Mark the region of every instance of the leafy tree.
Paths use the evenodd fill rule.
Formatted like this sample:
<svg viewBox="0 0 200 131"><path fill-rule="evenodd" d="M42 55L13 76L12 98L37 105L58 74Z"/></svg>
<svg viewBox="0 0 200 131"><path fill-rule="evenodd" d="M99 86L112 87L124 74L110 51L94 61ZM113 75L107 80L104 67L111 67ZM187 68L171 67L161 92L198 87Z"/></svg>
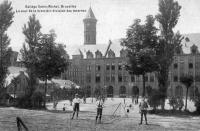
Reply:
<svg viewBox="0 0 200 131"><path fill-rule="evenodd" d="M158 73L157 76L159 85L159 89L163 97L161 98L162 100L162 109L164 109L164 105L167 91L168 83L168 79L169 67L171 64L173 60L174 52L175 54L175 49L180 47L181 46L181 42L183 38L181 37L180 33L176 32L178 33L174 34L173 29L176 25L178 21L180 15L180 11L181 7L176 1L172 0L159 0L159 12L156 16L157 21L160 23L160 27L161 35L159 38L159 41L155 48L157 57L156 59L157 63L159 66L159 68L157 72Z"/></svg>
<svg viewBox="0 0 200 131"><path fill-rule="evenodd" d="M28 74L30 79L29 78L30 95L34 92L36 83L36 79L37 77L35 73L36 69L36 65L35 64L37 60L36 57L37 59L36 49L37 49L39 45L39 41L41 33L40 31L41 27L39 20L37 20L35 15L33 15L29 17L29 20L27 24L24 24L23 29L23 33L25 36L25 44L24 42L23 47L20 51L22 55L22 61L27 69Z"/></svg>
<svg viewBox="0 0 200 131"><path fill-rule="evenodd" d="M128 60L128 64L126 65L126 69L128 70L130 74L138 75L142 75L143 81L143 96L145 96L145 75L146 73L155 71L157 69L157 65L155 62L155 52L153 49L153 47L155 47L157 40L157 35L156 37L157 30L155 26L154 27L155 18L152 16L150 15L146 17L146 23L143 25L140 24L141 20L140 19L136 19L132 25L131 25L127 31L126 38L122 40L121 44L125 46L127 51Z"/></svg>
<svg viewBox="0 0 200 131"><path fill-rule="evenodd" d="M13 22L12 20L14 16L14 12L12 10L11 2L5 1L0 4L0 75L1 73L0 78L0 88L4 87L5 78L7 73L8 61L9 57L8 59L8 47L10 43L10 40L6 32L9 27L12 23Z"/></svg>
<svg viewBox="0 0 200 131"><path fill-rule="evenodd" d="M183 101L183 99L182 98L172 97L169 99L169 105L172 107L173 111L179 109L180 112L183 106L184 106Z"/></svg>
<svg viewBox="0 0 200 131"><path fill-rule="evenodd" d="M151 108L152 107L153 107L153 111L156 111L157 108L160 104L160 99L161 95L159 91L157 90L159 89L151 89L151 92L149 92L148 97L148 102Z"/></svg>
<svg viewBox="0 0 200 131"><path fill-rule="evenodd" d="M58 76L59 76L61 72L63 72L66 68L68 64L66 59L65 58L63 53L64 49L59 47L58 45L55 41L56 35L54 31L50 31L50 34L42 34L40 40L40 44L36 50L36 58L37 60L35 64L37 70L35 70L36 74L40 79L45 81L45 98L44 105L46 105L46 100L47 84L47 80L51 80L53 77ZM66 52L65 53L66 55Z"/></svg>
<svg viewBox="0 0 200 131"><path fill-rule="evenodd" d="M193 77L188 75L184 75L180 77L180 82L184 84L186 88L186 97L185 106L185 110L187 110L187 102L188 94L188 90L191 86L193 83Z"/></svg>

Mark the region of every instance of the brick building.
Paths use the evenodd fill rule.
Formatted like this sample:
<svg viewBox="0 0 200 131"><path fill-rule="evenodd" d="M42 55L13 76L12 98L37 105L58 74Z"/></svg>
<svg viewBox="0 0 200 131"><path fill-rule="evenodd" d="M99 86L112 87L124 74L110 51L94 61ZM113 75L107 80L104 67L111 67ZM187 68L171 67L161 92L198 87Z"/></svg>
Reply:
<svg viewBox="0 0 200 131"><path fill-rule="evenodd" d="M96 44L96 26L97 20L91 8L89 8L86 16L83 20L84 26L84 44L76 48L73 48L72 58L70 60L70 64L68 70L62 74L62 79L70 80L74 82L79 85L92 95L99 89L103 93L109 97L130 97L135 93L135 89L139 89L139 94L142 95L142 80L141 76L130 75L123 67L123 66L127 59L126 56L126 52L120 44L120 40L111 41L107 44ZM191 53L187 54L183 54L183 50L175 55L173 64L171 65L169 75L169 81L168 95L183 96L185 95L185 89L183 85L179 81L180 76L184 73L187 73L191 75L195 78L195 82L189 92L193 94L196 89L200 89L200 55L197 46L194 45L190 47ZM158 84L155 73L148 73L145 78L146 86L153 88L157 88Z"/></svg>

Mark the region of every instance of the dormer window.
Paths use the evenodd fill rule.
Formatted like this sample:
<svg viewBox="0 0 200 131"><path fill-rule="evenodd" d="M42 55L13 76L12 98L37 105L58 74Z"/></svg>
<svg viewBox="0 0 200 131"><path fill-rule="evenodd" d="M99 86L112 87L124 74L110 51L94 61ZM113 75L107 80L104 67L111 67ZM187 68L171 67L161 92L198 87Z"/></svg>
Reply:
<svg viewBox="0 0 200 131"><path fill-rule="evenodd" d="M193 54L198 54L199 53L198 48L197 46L193 44L190 49L192 55Z"/></svg>
<svg viewBox="0 0 200 131"><path fill-rule="evenodd" d="M95 53L97 59L98 58L102 58L102 54L98 49Z"/></svg>
<svg viewBox="0 0 200 131"><path fill-rule="evenodd" d="M110 49L108 52L108 58L114 58L115 57L115 53Z"/></svg>
<svg viewBox="0 0 200 131"><path fill-rule="evenodd" d="M86 56L87 54L87 58L93 58L93 53L91 51L87 51Z"/></svg>
<svg viewBox="0 0 200 131"><path fill-rule="evenodd" d="M183 54L183 52L182 47L178 47L175 49L175 53L178 55Z"/></svg>

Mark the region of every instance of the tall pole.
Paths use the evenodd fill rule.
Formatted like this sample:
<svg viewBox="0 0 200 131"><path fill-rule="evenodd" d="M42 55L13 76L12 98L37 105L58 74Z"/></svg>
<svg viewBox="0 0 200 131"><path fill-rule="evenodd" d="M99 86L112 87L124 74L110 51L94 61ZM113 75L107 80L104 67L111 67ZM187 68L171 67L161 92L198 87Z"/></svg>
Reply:
<svg viewBox="0 0 200 131"><path fill-rule="evenodd" d="M196 96L196 85L195 81L196 77L196 53L194 56L194 70L193 74L194 72L194 78L193 76L194 80L193 78L194 82L194 99Z"/></svg>
<svg viewBox="0 0 200 131"><path fill-rule="evenodd" d="M2 77L3 77L2 74L3 74L3 70L2 57L3 53L2 52L2 48L3 44L2 39L2 34L3 34L1 30L0 33L0 45L1 43L0 48L1 48L0 53L0 60L1 64L0 62L0 67L1 73L0 71L1 77ZM3 84L2 81L3 83L2 78L1 79L0 88L4 87L3 86Z"/></svg>

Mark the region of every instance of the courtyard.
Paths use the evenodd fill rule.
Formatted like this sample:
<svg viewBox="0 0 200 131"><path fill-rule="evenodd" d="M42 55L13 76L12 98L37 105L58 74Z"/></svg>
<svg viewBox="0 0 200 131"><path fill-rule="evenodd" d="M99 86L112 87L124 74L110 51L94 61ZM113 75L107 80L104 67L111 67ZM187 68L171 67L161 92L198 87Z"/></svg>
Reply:
<svg viewBox="0 0 200 131"><path fill-rule="evenodd" d="M200 117L196 116L169 116L148 114L148 121L149 125L139 125L140 120L140 116L139 112L138 105L132 104L132 106L129 113L126 113L124 106L131 104L131 99L126 98L124 103L124 98L113 98L115 99L108 98L105 103L105 106L103 112L103 116L102 123L95 124L95 118L96 112L95 99L93 99L93 104L91 98L88 98L86 104L81 103L80 107L80 111L78 119L70 120L71 116L72 108L68 100L60 101L59 102L56 110L52 108L53 103L48 103L48 111L40 110L35 110L19 109L11 107L0 108L0 131L12 131L17 130L16 117L19 116L23 121L26 125L30 131L118 131L140 131L144 130L155 131L189 131L189 130L198 131L200 128ZM189 102L188 107L192 110L193 105ZM62 111L63 105L66 104L66 111ZM166 104L166 108L170 108L167 106Z"/></svg>

